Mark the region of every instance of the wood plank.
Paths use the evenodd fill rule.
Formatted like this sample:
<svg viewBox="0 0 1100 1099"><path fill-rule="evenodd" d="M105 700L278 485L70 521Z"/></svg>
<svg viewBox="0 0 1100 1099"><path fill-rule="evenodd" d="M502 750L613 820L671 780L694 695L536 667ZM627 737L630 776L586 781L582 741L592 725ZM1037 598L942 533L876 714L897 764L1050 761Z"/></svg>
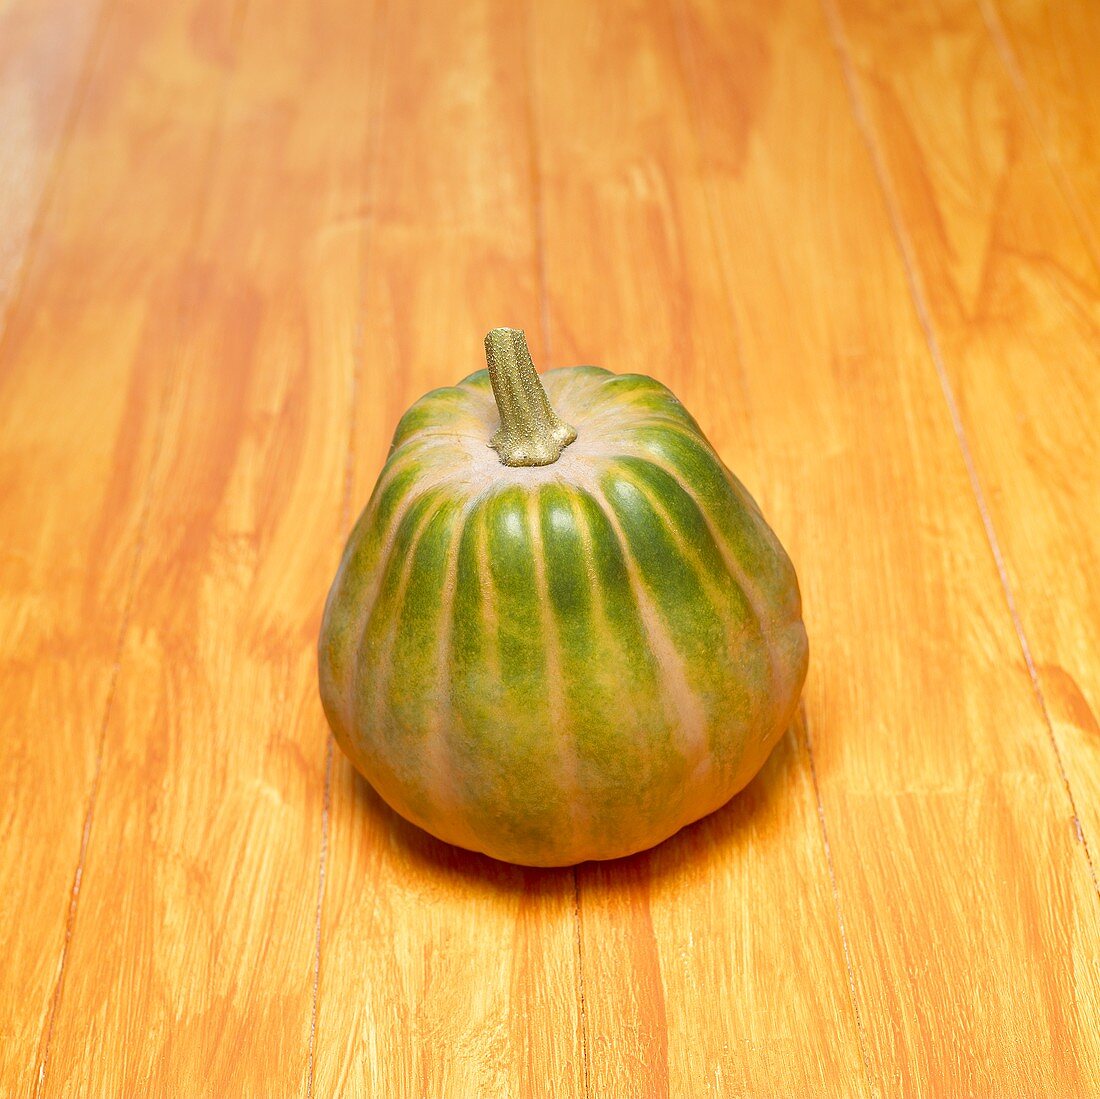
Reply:
<svg viewBox="0 0 1100 1099"><path fill-rule="evenodd" d="M1100 445L1095 428L1100 412L1100 270L1061 190L979 14L964 0L939 0L907 18L903 35L888 4L843 0L844 41L871 124L870 134L889 182L916 282L982 492L1031 672L1047 710L1082 842L1089 846L1094 877L1100 840L1100 744L1096 714L1100 712L1100 587ZM980 144L965 138L975 128L984 135Z"/></svg>
<svg viewBox="0 0 1100 1099"><path fill-rule="evenodd" d="M366 153L369 22L351 0L306 5L262 4L205 10L203 19L226 18L225 34L196 18L182 36L143 56L143 68L169 71L176 51L207 50L227 88L208 200L164 295L170 325L148 352L168 361L175 379L165 415L163 454L155 469L147 529L120 660L118 696L107 730L101 787L47 1073L47 1090L65 1094L294 1094L308 1090L325 736L316 694L315 647L325 577L339 533L350 401L351 361L360 303L362 173Z"/></svg>
<svg viewBox="0 0 1100 1099"><path fill-rule="evenodd" d="M79 103L102 17L102 3L72 0L18 1L0 6L0 135L0 208L5 212L0 229L0 330L24 263L24 258L52 171L65 140L66 126Z"/></svg>
<svg viewBox="0 0 1100 1099"><path fill-rule="evenodd" d="M521 870L441 844L392 815L337 751L332 792L332 828L324 903L317 1031L317 1095L584 1095L577 991L575 895L573 873ZM385 54L385 78L371 102L379 120L367 207L371 211L366 282L362 374L351 460L354 511L366 502L401 411L429 388L451 383L484 365L481 338L494 325L525 325L535 359L543 366L535 208L524 74L522 9L504 0L425 0L416 6L392 5L374 35Z"/></svg>
<svg viewBox="0 0 1100 1099"><path fill-rule="evenodd" d="M939 379L909 294L905 270L820 9L806 3L774 8L691 0L686 35L711 168L709 192L738 318L752 412L768 426L765 445L775 478L799 489L778 501L777 520L794 528L818 670L806 694L819 784L873 1078L884 1092L906 1094L1086 1094L1099 1069L1096 1029L1100 943L1095 892L1085 853L1077 842L1059 765L1020 648ZM905 136L911 101L891 92L885 72L904 71L905 43L925 44L917 15L880 7L876 14L890 48L875 75L899 146ZM747 53L763 86L740 116L722 77ZM924 81L926 94L953 94L963 70ZM996 139L995 113L964 135L974 143ZM744 141L721 140L731 116L744 119ZM958 144L948 111L937 139ZM918 165L910 164L910 184L929 186ZM929 53L952 48L947 26ZM961 236L958 255L971 259L973 238ZM975 189L966 176L951 180L957 194Z"/></svg>
<svg viewBox="0 0 1100 1099"><path fill-rule="evenodd" d="M16 1094L687 1095L1092 1095L1100 1074L1100 907L1088 854L1100 847L1099 445L1095 437L1100 286L1095 231L1094 12L1086 6L940 0L914 13L874 0L786 0L625 0L518 5L501 0L138 3L0 0L0 387L0 928L0 1092ZM728 807L648 854L576 871L522 871L441 845L391 815L331 746L316 697L314 646L322 601L349 520L368 495L398 415L415 396L480 366L480 334L496 323L525 325L540 368L582 361L658 375L678 391L755 494L800 568L813 653L803 713L755 783Z"/></svg>
<svg viewBox="0 0 1100 1099"><path fill-rule="evenodd" d="M11 1093L30 1094L48 1041L51 1008L59 982L84 824L94 792L102 730L113 692L120 631L131 602L134 557L145 523L146 486L158 446L167 379L164 350L174 323L171 274L180 258L199 204L207 150L217 111L216 63L184 46L197 11L193 3L157 7L124 4L110 23L71 134L59 160L57 177L0 346L0 528L5 532L0 572L0 791L0 924L5 930L4 966L0 967L0 1080ZM43 77L62 81L64 69L43 65ZM53 101L42 88L44 110Z"/></svg>
<svg viewBox="0 0 1100 1099"><path fill-rule="evenodd" d="M620 862L578 869L591 1094L616 1096L805 1094L862 1095L868 1090L811 777L802 739L789 734L755 782L726 808L651 852ZM738 246L736 233L716 240L701 173L703 151L694 131L675 19L668 5L628 1L604 6L563 0L553 5L533 5L533 69L542 167L551 329L555 365L590 361L617 371L647 372L667 382L701 420L709 436L758 498L800 567L813 560L812 536L798 512L802 479L789 465L773 461L767 438L794 414L791 406L747 406L740 334L732 321L720 253ZM787 323L788 305L778 296L759 306L761 323ZM818 640L811 630L811 677L820 682L829 665L819 665ZM765 94L748 76L738 95ZM723 119L722 142L738 141ZM756 363L762 377L772 364Z"/></svg>
<svg viewBox="0 0 1100 1099"><path fill-rule="evenodd" d="M1047 157L1059 179L1063 194L1088 241L1095 262L1100 263L1100 121L1100 8L1090 0L1060 0L1056 3L1045 3L1040 0L978 0L978 4L1009 76L1020 95L1024 109L1041 136ZM972 14L963 12L964 26Z"/></svg>

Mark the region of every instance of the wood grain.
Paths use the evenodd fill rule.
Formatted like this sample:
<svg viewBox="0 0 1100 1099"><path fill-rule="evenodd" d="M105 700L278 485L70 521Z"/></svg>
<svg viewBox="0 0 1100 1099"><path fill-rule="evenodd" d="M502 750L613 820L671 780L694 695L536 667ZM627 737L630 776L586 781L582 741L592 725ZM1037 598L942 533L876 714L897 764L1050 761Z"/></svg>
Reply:
<svg viewBox="0 0 1100 1099"><path fill-rule="evenodd" d="M770 208L783 210L783 240L798 240L801 303L797 329L808 342L785 342L792 329L760 330L769 279L741 277L735 295L746 343L783 366L790 388L768 387L761 402L801 397L795 437L770 436L776 447L814 441L783 480L800 479L817 499L830 498L847 531L842 557L830 552L806 568L824 587L807 598L852 637L879 636L881 663L847 665L840 636L816 629L818 668L850 681L814 679L805 706L814 719L816 760L873 1076L908 1093L1087 1093L1098 1070L1096 1036L1098 926L1095 889L1084 850L1077 842L1056 755L1020 649L933 358L913 307L884 204L845 201L844 195L870 194L873 169L856 124L836 103L843 94L823 17L796 4L766 19L748 5L740 8L795 86L786 101L773 86L774 137L761 125L752 136L769 164ZM724 231L779 224L736 179L719 176L714 191ZM735 270L753 273L782 251L775 236L758 252L743 244ZM900 66L903 42L921 43L920 31L895 33L876 73ZM791 180L814 179L813 193L778 192L780 163ZM714 35L713 24L701 24L700 42ZM831 364L812 360L831 345Z"/></svg>
<svg viewBox="0 0 1100 1099"><path fill-rule="evenodd" d="M751 788L724 810L649 854L617 864L578 869L591 1093L597 1095L759 1094L775 1086L777 1067L790 1094L862 1094L867 1086L806 754L788 737ZM673 387L773 519L783 480L761 464L760 437L773 429L769 420L752 420L744 401L739 339L729 310L728 286L715 248L702 173L704 169L678 50L679 30L673 8L641 1L594 6L563 0L553 5L533 5L533 65L545 211L545 245L554 364L592 362L617 371L650 373ZM614 255L626 277L609 280L603 265ZM780 523L776 532L790 546L795 523ZM788 869L781 880L768 869L777 859ZM715 1025L699 1026L704 1013Z"/></svg>
<svg viewBox="0 0 1100 1099"><path fill-rule="evenodd" d="M344 229L357 215L366 104L345 93L363 74L351 4L335 2L306 7L259 5L189 11L188 54L221 71L216 129L189 152L209 159L195 215L172 227L188 244L161 307L168 328L159 345L173 378L160 427L165 440L152 479L133 601L119 659L117 698L105 730L102 778L61 999L46 1067L47 1089L61 1094L290 1094L308 1086L325 738L315 712L315 641L319 618L317 578L328 571L340 523L351 353L358 314L358 240ZM164 69L172 54L148 61ZM181 167L202 172L201 159Z"/></svg>
<svg viewBox="0 0 1100 1099"><path fill-rule="evenodd" d="M5 1090L29 1094L48 1046L92 803L95 799L103 728L115 693L120 631L131 606L135 551L145 524L146 486L158 447L167 380L165 356L173 341L176 268L189 247L186 228L194 219L198 185L190 171L196 149L207 149L218 101L208 62L180 48L194 9L182 5L154 11L123 7L108 27L64 149L0 346L0 433L3 455L0 529L4 531L0 734L2 829L0 896L5 943L0 1015L3 1020L0 1065ZM149 53L163 58L160 72L141 67ZM139 181L143 202L124 201ZM132 141L131 126L148 133L142 143Z"/></svg>
<svg viewBox="0 0 1100 1099"><path fill-rule="evenodd" d="M520 870L447 848L403 823L384 807L340 754L334 767L331 840L325 891L318 1015L317 1094L332 1095L535 1095L584 1094L573 873ZM374 36L384 51L380 84L370 91L375 128L368 184L362 374L353 440L351 495L356 512L366 502L399 412L429 388L450 383L484 365L481 337L495 325L526 324L535 361L544 367L532 150L523 65L525 30L521 7L504 0L426 0L414 7L396 4L376 16Z"/></svg>
<svg viewBox="0 0 1100 1099"><path fill-rule="evenodd" d="M840 0L844 18L840 31L861 105L869 117L868 135L891 197L901 246L912 266L913 293L927 325L930 344L957 419L956 429L967 454L1025 663L1045 717L1066 791L1066 808L1096 885L1096 853L1100 838L1100 744L1095 714L1100 711L1100 672L1092 655L1100 651L1100 532L1089 518L1100 513L1100 447L1095 430L1100 372L1100 276L1087 237L1059 185L1057 166L1049 164L997 48L969 3L940 0L906 20L907 51L887 46L900 34L891 10L867 0ZM964 138L977 127L981 143Z"/></svg>
<svg viewBox="0 0 1100 1099"><path fill-rule="evenodd" d="M1095 154L1100 136L1100 72L1096 64L1100 43L1100 8L1089 0L1064 0L1049 4L1033 0L978 0L981 14L1030 123L1040 135L1048 162L1091 250L1095 262L1100 265L1100 162Z"/></svg>
<svg viewBox="0 0 1100 1099"><path fill-rule="evenodd" d="M133 0L0 0L0 946L0 1092L6 1095L627 1096L1096 1095L1100 1090L1100 588L1098 143L1095 11L1079 0L940 0L910 10L876 0L415 1ZM419 394L480 367L483 332L497 324L525 326L539 368L587 361L668 381L761 503L800 570L812 664L800 717L755 782L727 807L648 854L564 871L524 871L444 846L393 816L333 748L316 695L314 648L322 601L350 523L368 495L399 413Z"/></svg>

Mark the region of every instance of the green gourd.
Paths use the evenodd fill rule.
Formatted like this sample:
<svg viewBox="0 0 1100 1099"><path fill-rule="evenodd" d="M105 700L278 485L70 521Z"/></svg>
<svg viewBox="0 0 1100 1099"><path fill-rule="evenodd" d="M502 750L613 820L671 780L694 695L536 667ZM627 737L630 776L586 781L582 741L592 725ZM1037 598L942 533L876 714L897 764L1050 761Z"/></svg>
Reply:
<svg viewBox="0 0 1100 1099"><path fill-rule="evenodd" d="M654 379L583 366L536 374L522 331L497 328L486 337L487 369L424 396L403 415L372 497L352 531L326 604L319 644L320 691L325 711L342 751L394 810L440 839L508 861L545 867L622 856L650 847L724 804L755 775L793 717L807 669L808 648L795 569L750 495L726 467L676 396Z"/></svg>

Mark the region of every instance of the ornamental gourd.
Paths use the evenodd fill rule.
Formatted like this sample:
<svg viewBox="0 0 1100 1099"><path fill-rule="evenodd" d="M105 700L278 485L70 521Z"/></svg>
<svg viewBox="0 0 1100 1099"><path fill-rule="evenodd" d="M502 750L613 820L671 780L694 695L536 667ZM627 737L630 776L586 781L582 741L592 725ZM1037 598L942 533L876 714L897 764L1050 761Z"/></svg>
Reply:
<svg viewBox="0 0 1100 1099"><path fill-rule="evenodd" d="M352 532L327 601L319 643L320 691L327 716L340 747L393 810L443 840L509 861L542 867L618 857L650 847L722 805L754 776L791 720L806 675L808 648L795 569L750 495L725 466L685 407L654 379L583 366L536 374L522 331L496 328L485 339L488 368L424 396L403 415L373 495Z"/></svg>

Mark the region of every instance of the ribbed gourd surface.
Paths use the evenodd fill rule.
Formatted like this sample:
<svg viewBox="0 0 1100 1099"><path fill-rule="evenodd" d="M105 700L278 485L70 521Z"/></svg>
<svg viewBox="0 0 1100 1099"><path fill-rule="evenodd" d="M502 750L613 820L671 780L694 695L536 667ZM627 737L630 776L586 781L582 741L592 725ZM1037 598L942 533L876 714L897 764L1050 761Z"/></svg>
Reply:
<svg viewBox="0 0 1100 1099"><path fill-rule="evenodd" d="M578 433L552 466L509 468L486 443L500 422L486 370L423 397L402 418L376 489L350 537L326 607L319 652L322 700L340 745L385 800L403 815L444 840L516 863L549 866L616 857L649 847L722 805L753 777L791 719L806 672L808 653L794 568L751 497L719 459L688 412L668 389L649 377L576 366L540 375L553 407Z"/></svg>

